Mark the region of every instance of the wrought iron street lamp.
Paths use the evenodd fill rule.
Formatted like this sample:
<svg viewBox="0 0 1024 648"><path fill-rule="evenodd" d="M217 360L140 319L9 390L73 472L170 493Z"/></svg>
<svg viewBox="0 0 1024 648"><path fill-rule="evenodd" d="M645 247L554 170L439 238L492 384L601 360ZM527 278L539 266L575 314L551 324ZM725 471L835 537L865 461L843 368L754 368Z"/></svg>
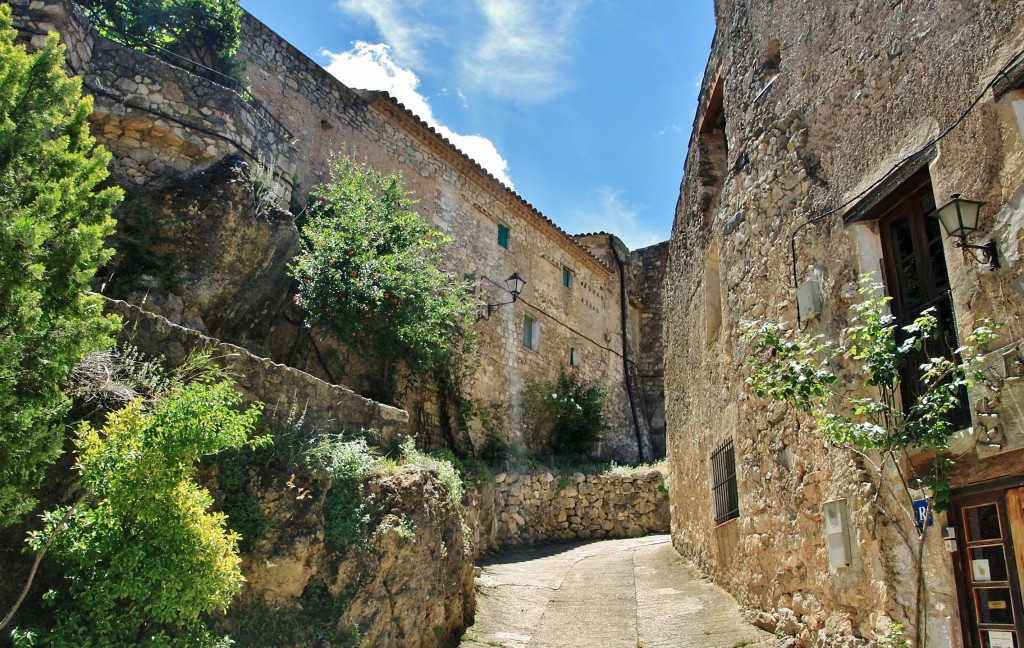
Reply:
<svg viewBox="0 0 1024 648"><path fill-rule="evenodd" d="M978 230L978 218L980 209L984 202L964 199L958 194L953 194L950 201L938 209L935 215L940 221L949 239L955 237L959 239L954 246L967 250L977 263L988 263L991 271L1000 267L995 240L991 240L983 245L968 243L968 236ZM981 250L982 258L979 258L975 250Z"/></svg>
<svg viewBox="0 0 1024 648"><path fill-rule="evenodd" d="M492 304L486 304L486 311L481 313L476 320L478 321L485 319L489 319L492 313L502 306L516 302L520 295L526 283L524 279L520 276L518 272L515 272L504 281L505 285L504 289L511 295L511 300L509 301Z"/></svg>

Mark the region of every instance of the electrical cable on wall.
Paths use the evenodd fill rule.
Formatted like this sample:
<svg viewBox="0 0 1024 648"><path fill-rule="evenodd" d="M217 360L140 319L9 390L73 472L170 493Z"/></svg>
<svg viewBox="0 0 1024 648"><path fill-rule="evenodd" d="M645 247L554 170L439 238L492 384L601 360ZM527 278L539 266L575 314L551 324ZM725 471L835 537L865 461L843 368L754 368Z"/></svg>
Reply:
<svg viewBox="0 0 1024 648"><path fill-rule="evenodd" d="M859 200L879 186L894 172L908 161L928 150L949 135L955 128L961 124L985 96L1008 71L1024 59L1024 49L1016 53L985 86L956 120L935 137L923 145L917 150L898 161L884 174L875 181L842 204L803 222L792 232L790 243L792 267L792 285L794 292L798 287L798 270L797 237L804 228L843 210ZM801 318L797 308L797 327L800 328Z"/></svg>

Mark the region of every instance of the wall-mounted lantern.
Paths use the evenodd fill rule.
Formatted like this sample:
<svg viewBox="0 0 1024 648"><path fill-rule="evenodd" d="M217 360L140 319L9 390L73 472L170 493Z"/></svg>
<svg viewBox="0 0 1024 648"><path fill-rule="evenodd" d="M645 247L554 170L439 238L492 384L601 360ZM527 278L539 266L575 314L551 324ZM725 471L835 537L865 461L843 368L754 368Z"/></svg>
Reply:
<svg viewBox="0 0 1024 648"><path fill-rule="evenodd" d="M969 243L967 237L978 230L978 219L980 207L987 203L972 200L962 199L959 194L952 194L950 202L939 208L935 214L942 224L949 239L955 237L960 240L955 244L958 248L968 250L977 263L989 263L990 270L994 270L1000 267L995 240L990 240L987 244L981 245ZM981 250L982 258L978 257L974 250Z"/></svg>
<svg viewBox="0 0 1024 648"><path fill-rule="evenodd" d="M526 283L516 271L504 281L505 285L504 289L511 295L511 300L509 301L492 304L486 304L486 311L477 316L477 321L489 319L492 313L502 306L516 302L520 295Z"/></svg>

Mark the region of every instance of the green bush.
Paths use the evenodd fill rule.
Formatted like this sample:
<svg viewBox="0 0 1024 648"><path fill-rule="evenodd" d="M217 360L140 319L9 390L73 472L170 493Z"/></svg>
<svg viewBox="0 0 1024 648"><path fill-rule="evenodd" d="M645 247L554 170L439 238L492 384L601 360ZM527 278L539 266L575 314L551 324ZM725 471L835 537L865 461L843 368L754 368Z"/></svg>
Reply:
<svg viewBox="0 0 1024 648"><path fill-rule="evenodd" d="M402 446L402 455L405 460L414 465L431 470L444 485L446 490L446 502L453 509L461 505L465 489L462 476L465 472L462 462L449 449L440 449L427 452L423 452L415 448L413 437L407 437Z"/></svg>
<svg viewBox="0 0 1024 648"><path fill-rule="evenodd" d="M241 17L243 13L237 0L78 0L90 19L104 36L116 41L159 56L166 51L227 74L235 73L234 56L240 43Z"/></svg>
<svg viewBox="0 0 1024 648"><path fill-rule="evenodd" d="M218 641L200 619L207 612L223 611L242 586L236 536L226 530L224 514L210 512L213 497L193 480L198 460L206 455L252 443L251 434L261 409L258 405L238 412L241 398L230 381L211 372L194 382L172 388L149 408L139 399L109 417L102 431L83 424L75 443L82 496L76 504L45 513L43 529L30 535L30 545L38 552L51 540L48 556L63 566L66 588L50 597L56 609L56 624L48 640L54 645L99 646L162 645L189 646L215 645Z"/></svg>
<svg viewBox="0 0 1024 648"><path fill-rule="evenodd" d="M555 381L534 381L527 385L523 395L524 423L527 445L535 454L587 455L601 438L608 425L604 411L605 393L598 383L583 380L576 374L562 367Z"/></svg>
<svg viewBox="0 0 1024 648"><path fill-rule="evenodd" d="M87 119L92 110L92 98L81 98L81 81L64 73L64 50L55 34L48 37L45 46L33 56L15 44L9 5L0 3L0 333L0 526L12 524L34 506L33 489L61 452L65 427L61 422L71 403L61 388L74 366L89 352L106 347L117 319L103 316L101 299L83 294L99 266L110 256L102 243L114 226L109 214L122 195L120 188L97 189L107 177L110 154L91 138Z"/></svg>
<svg viewBox="0 0 1024 648"><path fill-rule="evenodd" d="M302 252L290 269L299 286L294 301L305 311L307 325L321 328L351 354L358 353L376 370L368 396L393 405L398 397L398 370L401 365L415 376L431 376L457 389L461 389L458 367L475 340L472 325L476 303L462 281L441 270L440 252L451 240L415 212L399 175L379 173L342 156L332 160L330 181L312 191L306 224L301 231Z"/></svg>
<svg viewBox="0 0 1024 648"><path fill-rule="evenodd" d="M322 471L331 478L331 486L326 495L323 507L325 541L330 548L341 549L353 544L359 545L368 538L372 512L371 508L372 502L362 496L360 485L363 479L371 474L380 464L380 459L370 448L364 438L345 438L341 436L323 436L306 453L308 465L315 470Z"/></svg>

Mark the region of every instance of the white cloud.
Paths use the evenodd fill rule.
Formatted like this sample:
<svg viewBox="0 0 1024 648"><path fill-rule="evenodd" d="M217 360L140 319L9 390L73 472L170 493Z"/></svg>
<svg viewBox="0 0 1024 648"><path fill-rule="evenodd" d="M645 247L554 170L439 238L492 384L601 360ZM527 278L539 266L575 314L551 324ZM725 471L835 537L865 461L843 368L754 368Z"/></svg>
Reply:
<svg viewBox="0 0 1024 648"><path fill-rule="evenodd" d="M472 81L496 96L532 103L543 102L558 94L565 86L561 68L568 60L577 15L581 4L581 0L564 0L558 3L550 3L543 0L476 0L486 22L486 30L473 55L466 59L464 66Z"/></svg>
<svg viewBox="0 0 1024 648"><path fill-rule="evenodd" d="M351 88L367 90L386 91L417 116L435 128L438 132L508 187L515 187L508 175L508 165L491 141L483 136L459 134L439 122L434 116L429 102L418 90L420 80L413 71L399 66L393 59L389 45L357 42L350 51L337 53L322 49L320 54L327 59L326 69L334 76Z"/></svg>
<svg viewBox="0 0 1024 648"><path fill-rule="evenodd" d="M632 250L648 246L665 240L667 237L641 221L637 208L626 201L621 190L606 186L598 189L594 197L585 203L571 214L572 221L581 224L582 229L580 233L604 231L616 235Z"/></svg>
<svg viewBox="0 0 1024 648"><path fill-rule="evenodd" d="M399 59L409 64L422 65L422 55L421 48L426 41L437 36L436 30L418 18L418 10L422 3L421 0L338 0L337 5L347 13L368 18L375 24L385 43L391 46Z"/></svg>
<svg viewBox="0 0 1024 648"><path fill-rule="evenodd" d="M418 70L450 71L459 69L464 83L498 97L529 103L544 102L561 92L567 85L564 68L569 59L580 9L587 0L450 0L441 3L422 0L336 0L338 7L354 19L366 19L374 24L383 42L389 45L396 60Z"/></svg>

